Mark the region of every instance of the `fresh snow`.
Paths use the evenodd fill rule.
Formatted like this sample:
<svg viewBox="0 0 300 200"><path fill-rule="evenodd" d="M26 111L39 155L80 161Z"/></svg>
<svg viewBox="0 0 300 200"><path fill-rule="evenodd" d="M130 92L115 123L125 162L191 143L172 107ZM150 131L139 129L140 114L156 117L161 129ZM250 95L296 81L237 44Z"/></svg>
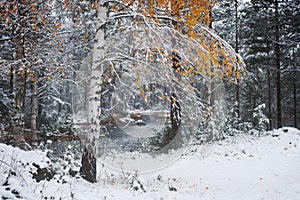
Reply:
<svg viewBox="0 0 300 200"><path fill-rule="evenodd" d="M121 172L112 170L98 163L98 182L94 184L87 182L81 178L59 173L51 180L36 182L31 176L36 170L32 163L38 164L42 167L52 165L57 168L58 163L52 162L46 157L46 153L41 151L25 151L0 143L0 198L5 199L27 199L31 200L48 199L75 199L79 200L108 199L132 200L139 199L167 200L171 199L184 200L203 199L232 200L236 199L251 200L261 199L288 200L300 200L300 131L293 128L284 128L265 133L260 137L240 134L234 137L229 137L222 141L201 145L192 146L174 163L160 170L149 173ZM8 177L9 170L15 172Z"/></svg>

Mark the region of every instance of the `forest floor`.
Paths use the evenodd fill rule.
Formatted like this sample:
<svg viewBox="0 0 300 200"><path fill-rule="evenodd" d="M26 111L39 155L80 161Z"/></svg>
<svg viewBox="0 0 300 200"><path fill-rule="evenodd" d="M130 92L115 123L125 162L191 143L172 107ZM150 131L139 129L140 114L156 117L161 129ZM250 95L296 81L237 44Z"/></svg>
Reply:
<svg viewBox="0 0 300 200"><path fill-rule="evenodd" d="M190 147L189 152L180 157L176 162L158 171L140 174L119 172L106 168L98 163L98 181L94 184L87 182L78 176L72 176L67 173L72 165L76 165L77 161L73 160L72 154L66 157L71 160L52 161L46 156L46 152L38 150L32 151L25 151L0 143L0 199L24 199L35 200L46 199L107 200L113 199L120 200L144 199L163 200L175 199L180 200L192 199L243 200L269 199L280 200L300 200L300 131L293 128L284 128L264 133L261 137L246 135L240 135L226 138L225 140L203 145ZM57 172L53 175L47 170L50 166L55 167ZM37 177L37 171L43 172L44 169L44 177ZM37 180L49 177L50 181L44 180Z"/></svg>

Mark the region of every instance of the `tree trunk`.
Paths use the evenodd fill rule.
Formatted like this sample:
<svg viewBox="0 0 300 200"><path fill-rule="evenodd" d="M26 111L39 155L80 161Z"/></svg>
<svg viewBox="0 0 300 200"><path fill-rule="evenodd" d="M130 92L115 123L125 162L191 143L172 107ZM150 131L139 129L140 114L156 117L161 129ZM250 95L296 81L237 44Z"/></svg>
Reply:
<svg viewBox="0 0 300 200"><path fill-rule="evenodd" d="M19 143L24 140L23 132L24 126L24 113L25 99L24 99L26 95L26 80L24 77L24 70L26 70L26 66L21 66L23 65L22 60L25 56L24 49L24 40L23 27L19 34L18 35L15 40L16 44L16 54L15 59L18 63L15 69L16 70L15 77L16 75L15 96L15 106L17 114L18 114L13 128L13 132L16 134L20 134L20 138L19 136L17 142Z"/></svg>
<svg viewBox="0 0 300 200"><path fill-rule="evenodd" d="M89 125L84 146L82 157L82 162L81 173L82 177L88 181L92 182L96 182L96 154L95 141L97 141L100 136L100 132L101 130L100 126L101 112L101 107L99 107L101 99L99 96L98 92L101 91L103 68L103 64L99 66L98 62L103 58L105 53L103 48L106 43L105 38L105 26L107 14L107 9L105 4L104 6L104 0L99 0L99 6L97 19L97 26L98 30L96 34L96 38L97 42L94 44L94 48L93 55L91 58L91 65L88 69L90 77L88 90L86 92L87 105L85 105L86 109L87 117L87 122Z"/></svg>
<svg viewBox="0 0 300 200"><path fill-rule="evenodd" d="M14 87L14 67L15 66L11 65L10 72L10 94L9 94L11 99L13 99L14 95L13 97Z"/></svg>
<svg viewBox="0 0 300 200"><path fill-rule="evenodd" d="M277 96L277 128L281 128L282 126L282 108L281 99L282 101L281 92L281 78L280 59L280 50L279 37L280 39L279 30L279 19L278 4L278 0L275 0L275 48L276 74L276 78Z"/></svg>
<svg viewBox="0 0 300 200"><path fill-rule="evenodd" d="M26 67L27 62L24 67L24 71L23 84L23 90L22 105L22 109L24 110L22 110L25 115L26 107L26 102L27 86L27 65Z"/></svg>
<svg viewBox="0 0 300 200"><path fill-rule="evenodd" d="M16 86L15 103L16 109L20 111L22 110L23 100L23 96L24 73L24 69L22 65L21 61L24 57L24 49L23 51L24 45L24 36L21 36L22 33L20 33L20 36L16 38L16 55L15 59L19 62L18 67L16 70Z"/></svg>
<svg viewBox="0 0 300 200"><path fill-rule="evenodd" d="M172 133L172 137L173 139L176 135L180 127L181 121L181 108L176 96L175 93L172 93L171 99L170 110L170 116L172 128L171 129Z"/></svg>
<svg viewBox="0 0 300 200"><path fill-rule="evenodd" d="M14 69L16 71L15 100L15 104L17 113L19 114L17 124L13 125L15 129L14 132L21 135L20 136L17 142L22 142L24 139L23 133L24 127L24 119L26 99L27 80L27 73L25 55L25 22L23 17L25 17L28 4L28 0L20 0L19 3L18 14L20 18L20 27L17 33L17 35L15 39L16 46L15 55L15 59L17 62L17 64Z"/></svg>
<svg viewBox="0 0 300 200"><path fill-rule="evenodd" d="M238 4L237 0L235 0L235 50L237 54L239 51L239 47L238 42L239 44L238 35ZM240 118L240 100L239 95L240 97L239 92L239 79L237 79L236 86L236 105L237 103L236 107L237 117Z"/></svg>
<svg viewBox="0 0 300 200"><path fill-rule="evenodd" d="M14 65L11 65L10 72L10 90L9 95L10 99L14 99ZM12 120L9 120L10 130L11 134L14 134Z"/></svg>
<svg viewBox="0 0 300 200"><path fill-rule="evenodd" d="M294 99L293 103L294 103L293 107L295 108L293 108L294 114L293 112L294 116L294 124L293 124L296 129L297 127L297 86L296 77L297 79L296 70L296 63L294 63L294 67L293 72L294 70L293 83L293 101Z"/></svg>
<svg viewBox="0 0 300 200"><path fill-rule="evenodd" d="M94 183L96 182L96 157L95 159L94 154L91 149L92 148L84 147L81 163L82 165L80 169L80 173L83 178L88 181Z"/></svg>
<svg viewBox="0 0 300 200"><path fill-rule="evenodd" d="M273 127L272 126L272 104L271 97L272 99L271 94L271 76L270 69L267 70L268 80L268 111L269 125L269 129L270 131Z"/></svg>
<svg viewBox="0 0 300 200"><path fill-rule="evenodd" d="M37 135L37 113L38 107L37 94L38 90L37 81L37 73L35 73L32 82L32 94L31 99L32 103L31 108L31 127L32 141L34 141L34 142L38 140Z"/></svg>

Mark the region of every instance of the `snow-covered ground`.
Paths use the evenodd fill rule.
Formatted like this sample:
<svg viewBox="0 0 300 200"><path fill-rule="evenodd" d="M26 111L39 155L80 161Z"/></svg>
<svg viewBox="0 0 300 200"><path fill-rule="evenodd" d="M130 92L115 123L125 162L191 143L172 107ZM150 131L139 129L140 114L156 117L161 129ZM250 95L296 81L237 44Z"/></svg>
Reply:
<svg viewBox="0 0 300 200"><path fill-rule="evenodd" d="M58 163L53 163L47 158L45 153L40 151L27 152L0 143L0 198L5 199L27 199L31 200L48 199L76 199L80 200L125 199L147 199L160 200L178 199L186 200L195 199L254 200L258 199L291 200L300 200L300 131L292 128L285 128L264 134L260 138L247 135L241 135L227 138L226 140L200 146L192 146L188 153L171 165L156 172L139 174L112 171L98 164L98 183L92 184L78 177L74 177L60 173L56 175L49 181L44 180L37 182L32 177L37 169L36 164L41 168L51 165L58 167Z"/></svg>

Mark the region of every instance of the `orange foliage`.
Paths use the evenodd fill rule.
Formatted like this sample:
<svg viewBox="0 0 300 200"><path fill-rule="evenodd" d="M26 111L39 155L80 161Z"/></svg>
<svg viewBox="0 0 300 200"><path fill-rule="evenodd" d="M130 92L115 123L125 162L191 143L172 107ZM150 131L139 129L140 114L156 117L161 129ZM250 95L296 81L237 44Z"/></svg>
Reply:
<svg viewBox="0 0 300 200"><path fill-rule="evenodd" d="M58 29L62 26L62 22L59 22L56 26L57 30Z"/></svg>
<svg viewBox="0 0 300 200"><path fill-rule="evenodd" d="M213 77L217 79L227 78L236 80L240 78L244 75L243 68L243 62L228 45L221 39L209 28L212 20L210 15L212 7L216 4L214 0L125 0L121 2L112 2L111 7L115 12L128 13L136 12L133 23L134 25L143 27L145 24L160 28L161 27L171 27L174 31L173 39L179 35L181 43L186 49L179 53L185 53L190 54L180 62L181 68L176 70L186 80L194 81L193 76L200 75L207 77ZM168 61L172 59L170 55L178 49L169 49L165 50L159 48L165 48L156 46L155 40L153 42L154 46L149 46L149 49L144 49L143 45L135 47L135 54L146 54L146 63L155 61L153 50L159 52L159 56L164 57L157 62L165 66L169 66ZM139 93L143 96L145 92L141 86L143 85L142 74L143 70L140 71L139 67L135 67L135 86L139 89ZM128 34L133 33L135 38L142 41L143 37L152 31L145 28L145 35L142 35L129 29L117 27L119 32L127 31ZM88 9L98 9L97 4L90 4ZM163 74L168 77L169 70L165 67ZM147 76L151 76L151 69L144 71ZM188 43L193 43L194 47L185 46L185 41ZM88 41L89 36L87 33L83 41ZM66 0L66 4L71 7L71 3ZM108 79L109 75L106 74L104 79ZM78 16L75 17L78 26ZM193 88L188 85L189 89L193 91ZM122 26L123 22L117 25ZM60 25L55 27L59 29Z"/></svg>
<svg viewBox="0 0 300 200"><path fill-rule="evenodd" d="M211 22L210 15L210 11L214 4L214 1L210 0L190 0L186 1L182 0L148 0L145 7L142 9L142 13L147 17L157 18L162 11L173 20L173 24L175 28L180 28L181 25L185 25L188 26L188 30L192 32L192 27L198 24L202 24L207 25ZM132 0L123 0L124 5L132 5ZM138 5L143 5L142 0L138 0ZM193 35L195 33L189 33Z"/></svg>
<svg viewBox="0 0 300 200"><path fill-rule="evenodd" d="M213 31L209 28L212 20L210 14L211 9L215 4L215 0L150 0L146 1L140 0L135 1L131 0L123 0L124 6L116 6L115 9L119 11L128 8L134 4L132 3L137 3L138 7L137 11L149 20L153 20L154 24L158 24L161 26L170 26L160 20L166 17L171 20L173 28L179 32L186 35L191 39L199 43L205 50L196 53L199 57L194 60L195 62L199 62L197 69L181 71L180 74L185 77L197 75L201 72L202 75L210 77L223 78L225 77L237 79L241 78L241 74L244 70L241 66L242 61L237 58L234 52L229 52L228 47L225 47L223 43L220 39L216 39L216 35L214 35ZM201 29L199 25L206 27ZM137 26L142 23L137 22Z"/></svg>

